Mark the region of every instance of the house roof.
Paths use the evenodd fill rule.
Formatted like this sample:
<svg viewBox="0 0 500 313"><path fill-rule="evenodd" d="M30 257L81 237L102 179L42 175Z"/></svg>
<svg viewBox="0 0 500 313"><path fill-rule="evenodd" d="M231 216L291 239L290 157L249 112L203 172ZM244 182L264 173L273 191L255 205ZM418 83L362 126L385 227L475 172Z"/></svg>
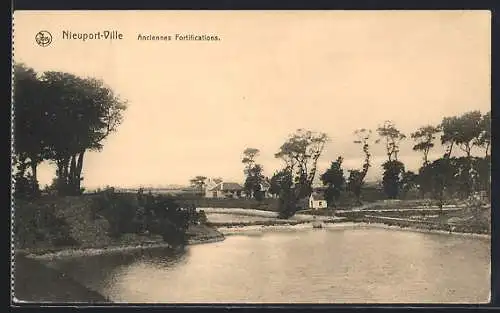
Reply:
<svg viewBox="0 0 500 313"><path fill-rule="evenodd" d="M209 191L239 191L243 189L243 188L240 184L231 182L223 182L218 184Z"/></svg>
<svg viewBox="0 0 500 313"><path fill-rule="evenodd" d="M316 201L325 200L325 199L324 195L316 193L315 193L311 194L311 196L312 200Z"/></svg>
<svg viewBox="0 0 500 313"><path fill-rule="evenodd" d="M263 188L270 188L270 186L271 186L269 182L265 181L261 181L263 182L261 184Z"/></svg>

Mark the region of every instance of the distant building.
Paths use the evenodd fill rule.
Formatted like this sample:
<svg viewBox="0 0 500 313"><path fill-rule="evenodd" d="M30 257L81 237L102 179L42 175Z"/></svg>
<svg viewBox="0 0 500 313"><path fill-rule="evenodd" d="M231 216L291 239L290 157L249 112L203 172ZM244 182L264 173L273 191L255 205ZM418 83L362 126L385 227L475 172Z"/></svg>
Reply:
<svg viewBox="0 0 500 313"><path fill-rule="evenodd" d="M218 183L220 183L220 180L211 178L209 178L205 181L204 190L207 191L217 186Z"/></svg>
<svg viewBox="0 0 500 313"><path fill-rule="evenodd" d="M271 193L269 192L271 185L269 181L265 180L261 183L261 190L264 194L264 198L271 198L273 197Z"/></svg>
<svg viewBox="0 0 500 313"><path fill-rule="evenodd" d="M214 186L206 188L205 195L208 198L239 198L242 196L243 188L240 184L232 182L220 182Z"/></svg>
<svg viewBox="0 0 500 313"><path fill-rule="evenodd" d="M266 198L271 198L273 197L270 193L269 191L271 186L269 182L265 180L263 180L260 184L260 190L263 194L263 197ZM247 195L247 192L244 191L243 194L245 196L249 196L247 197L253 198L253 194Z"/></svg>
<svg viewBox="0 0 500 313"><path fill-rule="evenodd" d="M315 192L314 192L310 195L309 200L309 209L315 210L328 208L327 207L327 202L323 194Z"/></svg>

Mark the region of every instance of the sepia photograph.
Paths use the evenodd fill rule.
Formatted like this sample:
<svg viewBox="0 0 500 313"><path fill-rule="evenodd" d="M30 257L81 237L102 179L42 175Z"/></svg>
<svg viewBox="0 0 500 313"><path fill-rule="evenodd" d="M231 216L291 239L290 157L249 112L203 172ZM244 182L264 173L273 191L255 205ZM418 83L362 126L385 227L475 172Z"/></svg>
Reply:
<svg viewBox="0 0 500 313"><path fill-rule="evenodd" d="M209 11L28 11L14 11L12 28L11 219L11 303L156 304L484 304L491 302L491 12L486 10L300 11L273 10Z"/></svg>

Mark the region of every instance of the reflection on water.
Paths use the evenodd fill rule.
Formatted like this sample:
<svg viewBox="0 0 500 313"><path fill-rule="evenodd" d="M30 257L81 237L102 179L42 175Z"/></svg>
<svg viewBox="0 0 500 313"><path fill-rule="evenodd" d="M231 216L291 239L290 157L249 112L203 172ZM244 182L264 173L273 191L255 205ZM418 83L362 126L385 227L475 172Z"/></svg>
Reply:
<svg viewBox="0 0 500 313"><path fill-rule="evenodd" d="M489 301L490 279L490 249L488 240L447 235L418 233L381 229L323 229L306 231L268 232L261 236L231 236L222 242L192 246L178 252L169 252L160 249L137 254L98 256L57 262L52 265L61 269L87 286L118 302L153 302L166 303L221 302L340 303L421 302L476 303Z"/></svg>

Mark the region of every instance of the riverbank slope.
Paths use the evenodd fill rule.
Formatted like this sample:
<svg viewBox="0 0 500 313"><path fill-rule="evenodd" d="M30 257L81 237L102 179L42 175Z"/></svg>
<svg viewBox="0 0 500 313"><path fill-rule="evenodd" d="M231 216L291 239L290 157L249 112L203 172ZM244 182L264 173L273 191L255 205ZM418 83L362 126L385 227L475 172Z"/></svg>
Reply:
<svg viewBox="0 0 500 313"><path fill-rule="evenodd" d="M124 230L117 234L113 230L117 220L130 213L140 212L144 208L134 202L135 198L125 199L126 203L122 203L123 207L119 205L111 213L101 214L105 209L95 196L85 196L69 197L43 198L32 201L16 201L14 213L15 223L13 238L14 242L14 247L17 252L36 254L43 254L69 250L110 249L114 248L156 245L166 245L175 244L175 240L170 241L168 236L159 232L155 234L151 232L138 230L132 227ZM189 220L183 235L186 242L191 244L224 239L223 235L214 228L194 218ZM133 222L127 223L133 226L142 224L135 221L136 217L125 216ZM161 225L158 226L156 230L161 231Z"/></svg>
<svg viewBox="0 0 500 313"><path fill-rule="evenodd" d="M68 303L103 303L111 302L100 294L85 287L64 274L59 272L44 265L38 261L21 256L17 256L15 262L13 280L14 285L13 296L14 303L31 302Z"/></svg>

